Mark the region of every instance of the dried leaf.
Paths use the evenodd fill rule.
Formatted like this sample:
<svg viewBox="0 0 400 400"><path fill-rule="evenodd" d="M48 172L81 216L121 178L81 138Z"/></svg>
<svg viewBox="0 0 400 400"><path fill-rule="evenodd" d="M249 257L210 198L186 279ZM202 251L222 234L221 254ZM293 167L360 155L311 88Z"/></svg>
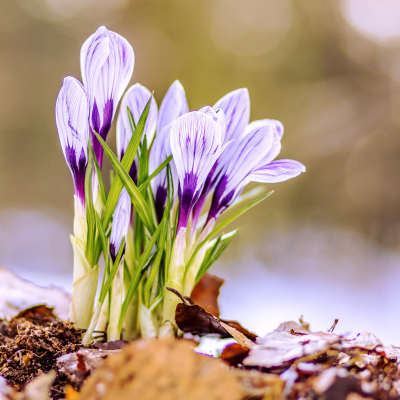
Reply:
<svg viewBox="0 0 400 400"><path fill-rule="evenodd" d="M181 299L182 303L178 303L176 308L175 317L177 325L183 332L199 336L212 335L216 335L221 338L228 338L233 337L237 340L240 340L240 344L249 348L251 347L250 342L246 336L249 335L251 339L255 339L256 335L246 330L238 323L234 321L223 321L218 318L198 305L193 303L192 299L182 296L176 289L166 287L168 289Z"/></svg>
<svg viewBox="0 0 400 400"><path fill-rule="evenodd" d="M242 363L244 359L245 358L246 358L250 350L248 348L244 347L238 343L233 343L224 348L221 355L221 359L225 361L230 365L233 366L237 366L237 365Z"/></svg>
<svg viewBox="0 0 400 400"><path fill-rule="evenodd" d="M287 362L309 355L326 350L334 343L339 343L341 339L338 335L328 332L319 332L308 334L298 335L283 331L274 331L263 338L258 338L256 343L252 348L249 355L244 361L244 365L249 365L260 366L268 368L281 366Z"/></svg>
<svg viewBox="0 0 400 400"><path fill-rule="evenodd" d="M224 282L224 280L214 275L206 273L199 281L194 288L191 294L191 298L193 302L204 308L207 311L213 314L214 316L219 317L219 310L218 301L219 291Z"/></svg>
<svg viewBox="0 0 400 400"><path fill-rule="evenodd" d="M231 335L240 345L249 349L251 349L253 345L253 342L236 329L229 325L221 321L220 322L221 326L227 330Z"/></svg>

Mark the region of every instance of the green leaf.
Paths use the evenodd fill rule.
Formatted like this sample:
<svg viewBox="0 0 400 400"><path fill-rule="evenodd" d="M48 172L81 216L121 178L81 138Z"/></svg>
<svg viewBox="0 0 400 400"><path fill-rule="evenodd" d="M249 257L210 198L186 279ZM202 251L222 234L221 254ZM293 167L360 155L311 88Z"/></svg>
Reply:
<svg viewBox="0 0 400 400"><path fill-rule="evenodd" d="M150 257L154 259L155 253L159 252L160 249L156 249L152 256L152 251L163 228L164 222L162 221L155 231L149 242L146 246L144 251L139 261L138 267L135 270L130 284L125 297L122 307L118 325L118 329L121 331L128 307L137 288L141 278L146 268L149 264Z"/></svg>
<svg viewBox="0 0 400 400"><path fill-rule="evenodd" d="M106 234L102 226L100 218L96 212L95 214L96 222L96 226L99 233L100 240L104 258L105 264L105 269L108 275L110 274L110 269L111 271L110 265L109 246Z"/></svg>
<svg viewBox="0 0 400 400"><path fill-rule="evenodd" d="M240 229L237 229L227 234L222 235L217 239L212 247L212 250L209 254L207 254L200 268L196 277L196 284L201 278L216 261L225 250L236 235ZM210 249L206 252L208 252Z"/></svg>
<svg viewBox="0 0 400 400"><path fill-rule="evenodd" d="M161 172L161 170L167 166L173 158L173 156L171 155L166 158L152 174L138 187L141 192L145 189L145 188L150 182L153 179Z"/></svg>
<svg viewBox="0 0 400 400"><path fill-rule="evenodd" d="M118 175L114 182L120 184L122 190L122 184L126 189L136 210L144 224L151 234L154 232L155 228L154 224L152 220L151 211L142 195L124 167L122 163L120 163L115 155L109 147L100 136L101 135L95 134L101 144L114 169ZM107 215L106 217L107 206L110 202L107 202L106 208L103 219L103 228L105 225L105 221L109 220ZM111 197L111 191L110 189L109 201Z"/></svg>
<svg viewBox="0 0 400 400"><path fill-rule="evenodd" d="M89 149L93 160L95 165L96 172L98 177L100 189L100 192L103 204L106 204L107 200L107 197L103 180L101 170L98 163L96 158L91 144L89 140Z"/></svg>
<svg viewBox="0 0 400 400"><path fill-rule="evenodd" d="M270 192L262 196L250 203L240 209L227 218L216 226L212 231L201 243L197 245L186 265L185 273L187 272L194 260L197 254L202 247L215 235L224 229L228 225L244 213L271 195L274 191L270 191Z"/></svg>
<svg viewBox="0 0 400 400"><path fill-rule="evenodd" d="M128 115L132 118L134 130L130 141L123 158L120 164L127 173L128 173L138 149L144 130L145 124L148 116L151 100L150 98L142 114L136 127L134 126L134 122L130 111L128 108ZM106 229L110 221L117 203L121 191L123 186L119 173L113 180L109 193L102 220L104 229Z"/></svg>
<svg viewBox="0 0 400 400"><path fill-rule="evenodd" d="M239 205L246 201L250 200L260 195L264 192L265 189L264 186L260 185L249 191L245 193L240 195L233 203L229 208L230 212L231 211ZM207 218L207 213L204 213L199 219L197 223L196 230L200 229L205 223Z"/></svg>
<svg viewBox="0 0 400 400"><path fill-rule="evenodd" d="M158 253L151 268L144 287L144 292L143 294L144 298L144 302L147 308L151 307L150 306L150 297L152 289L158 273L160 272L160 266L164 252L164 248L166 240L169 221L168 220L169 214L164 214L164 217L162 221L163 227L160 234L159 239L157 243L157 248L161 250Z"/></svg>
<svg viewBox="0 0 400 400"><path fill-rule="evenodd" d="M93 203L91 187L92 170L93 168L90 155L89 157L88 165L85 177L85 199L86 213L87 225L88 227L85 254L89 263L92 267L97 264L97 260L95 260L95 246L96 234L95 217L96 211L94 210Z"/></svg>

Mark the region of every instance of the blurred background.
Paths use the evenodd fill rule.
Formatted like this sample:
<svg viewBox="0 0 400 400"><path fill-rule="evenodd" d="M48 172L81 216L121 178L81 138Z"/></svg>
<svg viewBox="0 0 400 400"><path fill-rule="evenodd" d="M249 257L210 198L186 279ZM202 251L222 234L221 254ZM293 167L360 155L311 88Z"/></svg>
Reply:
<svg viewBox="0 0 400 400"><path fill-rule="evenodd" d="M314 329L327 329L337 317L339 333L371 331L385 342L399 345L400 263L400 0L201 0L0 0L0 263L41 284L55 283L71 289L72 251L69 240L73 219L73 183L59 145L54 119L55 99L65 74L80 77L79 54L82 43L100 24L125 36L135 49L136 63L131 84L138 82L153 90L158 105L172 81L179 79L185 88L191 110L214 103L229 91L242 87L250 89L251 119L273 118L282 121L285 127L281 157L299 160L307 166L307 172L294 180L268 186L276 193L236 222L243 230L212 271L226 279L221 295L222 317L237 320L262 336L282 322L304 316ZM115 149L115 131L114 127L107 140Z"/></svg>

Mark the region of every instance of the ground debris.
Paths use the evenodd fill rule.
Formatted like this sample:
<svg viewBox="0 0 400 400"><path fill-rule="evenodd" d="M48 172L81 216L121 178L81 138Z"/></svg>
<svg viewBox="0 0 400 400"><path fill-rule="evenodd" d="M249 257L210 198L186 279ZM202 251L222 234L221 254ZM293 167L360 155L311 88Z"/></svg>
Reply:
<svg viewBox="0 0 400 400"><path fill-rule="evenodd" d="M55 366L56 360L59 356L76 351L81 347L81 332L77 330L70 324L57 319L52 313L51 309L41 305L33 307L22 312L10 321L1 321L0 326L0 375L6 379L9 385L19 391L23 390L26 384L32 381L40 374L52 370ZM53 399L64 398L63 388L66 383L66 377L63 373L57 372L51 395Z"/></svg>
<svg viewBox="0 0 400 400"><path fill-rule="evenodd" d="M385 348L375 335L363 332L351 340L331 332L311 332L307 326L293 322L288 322L281 325L274 331L262 338L258 338L243 362L243 368L257 369L263 372L276 374L285 381L284 397L288 400L304 399L315 400L359 400L368 398L378 400L391 400L400 399L400 349L390 346Z"/></svg>
<svg viewBox="0 0 400 400"><path fill-rule="evenodd" d="M177 399L200 400L241 400L243 396L243 391L237 379L228 367L220 360L195 353L189 341L173 339L161 339L157 340L138 340L124 347L120 353L106 359L102 364L87 380L83 387L78 400L128 400L132 399L149 400L173 400Z"/></svg>

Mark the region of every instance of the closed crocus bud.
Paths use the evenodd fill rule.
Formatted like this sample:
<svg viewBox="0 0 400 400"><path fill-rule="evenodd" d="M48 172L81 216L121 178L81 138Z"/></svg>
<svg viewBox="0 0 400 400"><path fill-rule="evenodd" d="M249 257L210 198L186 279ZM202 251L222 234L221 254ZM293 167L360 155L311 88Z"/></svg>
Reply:
<svg viewBox="0 0 400 400"><path fill-rule="evenodd" d="M85 193L84 188L85 176L88 160L88 140L89 134L88 119L89 109L88 98L82 85L75 77L68 76L63 79L63 84L57 98L55 111L56 121L61 147L67 163L73 177L75 188L75 193L81 202L85 205Z"/></svg>
<svg viewBox="0 0 400 400"><path fill-rule="evenodd" d="M113 118L119 102L132 76L134 65L134 53L130 44L121 36L114 32L108 30L102 25L97 31L86 40L81 49L81 71L84 84L88 94L90 109L90 116L91 136L94 152L101 168L102 164L103 149L92 131L96 132L105 140L110 129Z"/></svg>
<svg viewBox="0 0 400 400"><path fill-rule="evenodd" d="M158 114L157 105L150 91L146 88L138 83L129 88L122 100L119 114L117 122L117 151L119 159L122 160L132 136L132 129L128 114L127 107L129 107L133 117L135 124L137 124L146 106L147 102L151 99L151 102L149 112L144 130L144 134L146 135L148 145L150 145L153 139L156 127ZM137 184L138 168L138 161L136 156L129 173L133 181Z"/></svg>
<svg viewBox="0 0 400 400"><path fill-rule="evenodd" d="M85 177L88 160L88 144L89 132L88 121L89 109L88 98L82 85L75 77L67 76L64 80L56 101L55 114L58 133L62 150L69 168L72 174L75 188L75 209L74 232L75 236L81 243L85 243L87 231L86 215L85 208Z"/></svg>

